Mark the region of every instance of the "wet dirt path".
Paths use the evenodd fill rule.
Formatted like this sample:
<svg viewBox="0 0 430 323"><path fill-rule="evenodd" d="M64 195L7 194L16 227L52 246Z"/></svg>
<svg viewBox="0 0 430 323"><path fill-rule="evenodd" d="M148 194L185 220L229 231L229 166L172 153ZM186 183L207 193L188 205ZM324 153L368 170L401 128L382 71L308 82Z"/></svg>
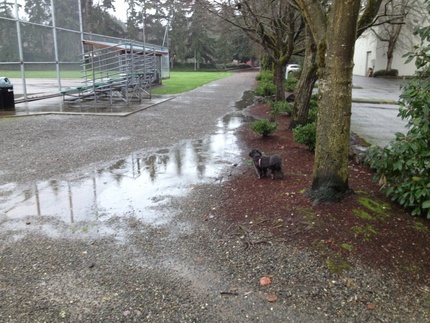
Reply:
<svg viewBox="0 0 430 323"><path fill-rule="evenodd" d="M247 119L240 109L251 103L249 95L240 100L243 92L254 84L255 72L248 75L235 75L226 81L214 82L194 92L179 97L133 118L107 121L98 117L90 119L56 116L31 117L17 120L1 120L3 126L2 147L5 152L0 158L4 166L0 173L0 291L1 299L0 322L97 322L101 321L190 322L248 321L265 313L278 322L286 315L279 305L267 303L261 291L255 293L245 277L224 279L231 274L229 263L239 261L243 256L240 248L219 243L217 235L206 225L219 200L220 187L244 160L233 132ZM151 125L149 118L162 121L153 130L151 142L142 127ZM238 278L245 295L232 302L230 296L238 295L234 290ZM211 110L208 120L202 119L202 108ZM166 111L169 107L169 119L161 120ZM225 97L219 101L217 91L222 91ZM180 109L194 106L195 110L186 112ZM262 301L263 308L254 307Z"/></svg>

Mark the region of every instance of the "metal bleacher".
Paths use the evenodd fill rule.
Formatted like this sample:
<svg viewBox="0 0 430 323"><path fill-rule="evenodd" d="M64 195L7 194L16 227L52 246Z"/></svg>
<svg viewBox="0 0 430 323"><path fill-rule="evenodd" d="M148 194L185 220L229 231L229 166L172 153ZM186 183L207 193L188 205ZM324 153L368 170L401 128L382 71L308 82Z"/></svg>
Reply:
<svg viewBox="0 0 430 323"><path fill-rule="evenodd" d="M84 41L84 53L82 59L82 68L83 78L82 85L75 88L66 89L61 91L64 100L94 100L97 102L101 100L108 100L112 105L115 100L120 100L128 104L133 100L140 101L145 98L151 99L151 88L152 84L157 78L157 71L156 50L153 48L148 48L144 46L131 43L126 43L116 44L107 42L93 41Z"/></svg>

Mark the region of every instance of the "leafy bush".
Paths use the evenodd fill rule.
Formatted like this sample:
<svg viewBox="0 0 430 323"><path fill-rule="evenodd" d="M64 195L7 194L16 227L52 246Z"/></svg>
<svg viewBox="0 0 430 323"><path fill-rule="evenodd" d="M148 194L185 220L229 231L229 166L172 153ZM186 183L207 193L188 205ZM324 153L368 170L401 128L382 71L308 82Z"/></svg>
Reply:
<svg viewBox="0 0 430 323"><path fill-rule="evenodd" d="M275 95L276 91L276 86L272 82L264 81L260 81L255 90L254 89L254 93L258 96L262 96L265 97Z"/></svg>
<svg viewBox="0 0 430 323"><path fill-rule="evenodd" d="M299 125L295 128L293 130L293 137L296 142L306 145L309 149L309 150L313 150L315 149L316 141L316 122L312 122L305 125Z"/></svg>
<svg viewBox="0 0 430 323"><path fill-rule="evenodd" d="M293 130L293 137L294 141L298 142L298 143L306 145L310 150L314 150L316 143L316 126L317 122L318 102L318 95L314 93L311 97L309 105L308 122L306 125L300 125L296 126Z"/></svg>
<svg viewBox="0 0 430 323"><path fill-rule="evenodd" d="M273 65L273 61L272 60L269 56L265 55L262 55L260 58L260 66L261 70L271 70Z"/></svg>
<svg viewBox="0 0 430 323"><path fill-rule="evenodd" d="M251 68L251 66L247 64L225 64L227 65L223 66L225 69L232 70L239 70Z"/></svg>
<svg viewBox="0 0 430 323"><path fill-rule="evenodd" d="M380 70L376 71L373 73L373 77L397 77L398 75L398 70L396 69L391 69L390 71L384 70Z"/></svg>
<svg viewBox="0 0 430 323"><path fill-rule="evenodd" d="M313 94L311 97L309 105L308 122L309 123L317 122L318 104L318 96L317 94Z"/></svg>
<svg viewBox="0 0 430 323"><path fill-rule="evenodd" d="M271 109L270 114L275 118L284 113L288 115L291 115L292 111L292 104L286 101L280 101L272 102L274 101L269 101L268 103L271 107Z"/></svg>
<svg viewBox="0 0 430 323"><path fill-rule="evenodd" d="M293 92L296 88L298 84L299 79L290 74L290 76L285 81L285 87L287 91Z"/></svg>
<svg viewBox="0 0 430 323"><path fill-rule="evenodd" d="M276 122L271 123L270 121L266 119L262 119L262 120L255 121L251 126L252 131L263 136L263 137L267 136L272 133L277 129L278 123Z"/></svg>
<svg viewBox="0 0 430 323"><path fill-rule="evenodd" d="M413 216L425 215L430 219L430 153L429 149L430 143L430 78L421 78L422 71L430 71L430 47L422 42L430 36L430 29L417 29L416 33L422 36L421 49L408 53L409 61L419 52L420 57L416 61L416 67L422 69L404 86L400 100L399 116L407 122L408 131L406 135L396 132L396 138L390 147L381 148L373 146L368 149L368 155L366 161L376 172L373 180L379 182L385 190L386 195L407 209L411 209Z"/></svg>
<svg viewBox="0 0 430 323"><path fill-rule="evenodd" d="M175 62L173 71L187 71L194 70L195 68L195 64L193 63L185 63ZM198 70L216 70L217 68L215 64L209 63L208 64L200 63L200 69Z"/></svg>
<svg viewBox="0 0 430 323"><path fill-rule="evenodd" d="M256 76L256 80L259 81L268 81L272 82L273 80L273 73L271 71L267 70L261 70L259 74Z"/></svg>

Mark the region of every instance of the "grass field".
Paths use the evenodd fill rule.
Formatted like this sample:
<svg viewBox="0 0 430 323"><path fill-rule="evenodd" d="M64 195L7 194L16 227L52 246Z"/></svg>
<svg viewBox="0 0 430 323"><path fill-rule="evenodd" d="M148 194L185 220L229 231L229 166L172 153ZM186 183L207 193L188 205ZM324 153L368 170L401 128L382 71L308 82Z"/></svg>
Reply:
<svg viewBox="0 0 430 323"><path fill-rule="evenodd" d="M223 78L232 74L229 72L196 72L192 71L182 72L178 72L172 71L170 74L170 79L163 80L163 86L153 89L152 93L157 94L175 94L185 92L193 89L215 80ZM26 78L56 78L56 71L26 71ZM61 78L68 79L72 79L81 78L82 74L80 71L61 71ZM21 78L21 73L18 71L4 71L0 70L0 76L11 78Z"/></svg>
<svg viewBox="0 0 430 323"><path fill-rule="evenodd" d="M170 73L170 79L163 80L163 86L153 90L152 93L157 94L175 94L185 92L196 88L212 81L226 77L232 74L229 72L174 72L174 71Z"/></svg>

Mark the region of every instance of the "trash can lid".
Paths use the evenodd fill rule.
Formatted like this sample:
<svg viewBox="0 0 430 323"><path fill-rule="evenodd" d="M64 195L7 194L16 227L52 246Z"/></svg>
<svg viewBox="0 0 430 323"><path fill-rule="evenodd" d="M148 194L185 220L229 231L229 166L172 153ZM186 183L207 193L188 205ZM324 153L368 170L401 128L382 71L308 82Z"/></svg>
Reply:
<svg viewBox="0 0 430 323"><path fill-rule="evenodd" d="M0 88L9 87L13 86L12 85L11 81L6 77L0 77Z"/></svg>

